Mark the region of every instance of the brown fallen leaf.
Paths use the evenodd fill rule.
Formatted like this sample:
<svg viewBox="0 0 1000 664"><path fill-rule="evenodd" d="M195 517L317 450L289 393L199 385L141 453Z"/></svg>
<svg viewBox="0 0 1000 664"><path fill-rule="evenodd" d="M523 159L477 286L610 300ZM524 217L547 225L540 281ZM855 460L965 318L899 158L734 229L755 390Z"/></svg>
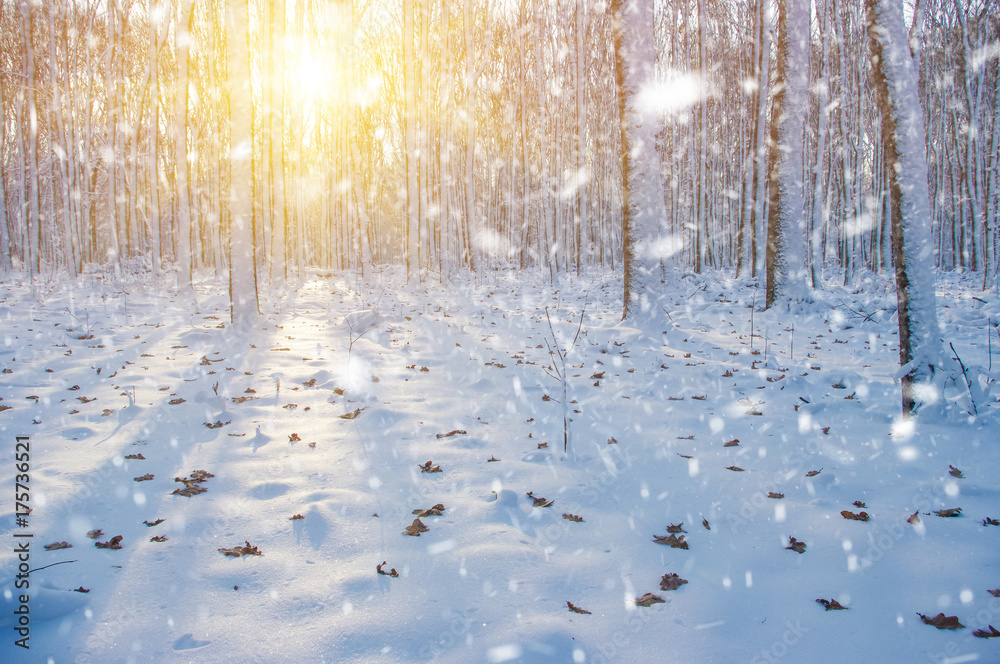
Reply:
<svg viewBox="0 0 1000 664"><path fill-rule="evenodd" d="M866 508L866 504L864 502L860 501L854 501L852 504L856 507L861 509L865 509Z"/></svg>
<svg viewBox="0 0 1000 664"><path fill-rule="evenodd" d="M803 542L797 540L793 537L790 537L790 542L789 546L785 547L786 550L792 550L800 554L804 553L807 545Z"/></svg>
<svg viewBox="0 0 1000 664"><path fill-rule="evenodd" d="M734 465L732 465L727 467L727 469L736 472L744 472L744 469Z"/></svg>
<svg viewBox="0 0 1000 664"><path fill-rule="evenodd" d="M182 398L175 398L168 401L169 405L177 405L185 402L186 401Z"/></svg>
<svg viewBox="0 0 1000 664"><path fill-rule="evenodd" d="M293 433L289 435L289 442L299 442L302 440L301 438L297 433L293 432Z"/></svg>
<svg viewBox="0 0 1000 664"><path fill-rule="evenodd" d="M165 519L159 518L155 520L157 521L152 522L145 520L142 522L148 527L153 527L160 524L164 522L164 520Z"/></svg>
<svg viewBox="0 0 1000 664"><path fill-rule="evenodd" d="M962 471L958 469L951 465L949 465L949 475L958 478L964 478L964 475Z"/></svg>
<svg viewBox="0 0 1000 664"><path fill-rule="evenodd" d="M139 482L146 481L154 479L154 475L149 473L146 474L138 477L133 478L135 482Z"/></svg>
<svg viewBox="0 0 1000 664"><path fill-rule="evenodd" d="M75 592L85 593L89 593L90 591L91 590L85 588L81 585L79 588L72 590Z"/></svg>
<svg viewBox="0 0 1000 664"><path fill-rule="evenodd" d="M991 625L988 625L990 632L983 629L979 629L973 632L973 637L984 638L993 638L1000 637L1000 631Z"/></svg>
<svg viewBox="0 0 1000 664"><path fill-rule="evenodd" d="M666 529L668 533L683 533L687 532L683 528L683 522L680 523L668 525Z"/></svg>
<svg viewBox="0 0 1000 664"><path fill-rule="evenodd" d="M445 506L439 503L432 507L427 509L416 509L411 512L420 518L431 516L440 516L444 510L446 510Z"/></svg>
<svg viewBox="0 0 1000 664"><path fill-rule="evenodd" d="M353 411L343 414L339 416L340 419L351 420L356 419L359 415L363 409L358 408Z"/></svg>
<svg viewBox="0 0 1000 664"><path fill-rule="evenodd" d="M61 542L57 542L49 545L45 545L44 549L48 551L70 548L73 546L67 542L63 541Z"/></svg>
<svg viewBox="0 0 1000 664"><path fill-rule="evenodd" d="M203 423L203 425L209 429L216 429L221 428L227 424L231 423L231 420L224 423L220 420L215 421L217 422L211 423Z"/></svg>
<svg viewBox="0 0 1000 664"><path fill-rule="evenodd" d="M407 526L403 534L411 536L419 536L421 532L426 532L430 530L421 522L419 517L414 519L411 525Z"/></svg>
<svg viewBox="0 0 1000 664"><path fill-rule="evenodd" d="M907 522L913 525L920 523L920 519L917 511L916 511L907 518Z"/></svg>
<svg viewBox="0 0 1000 664"><path fill-rule="evenodd" d="M918 612L917 615L920 616L925 624L932 625L940 629L948 629L952 630L959 629L963 629L964 627L956 616L945 616L942 612L931 618Z"/></svg>
<svg viewBox="0 0 1000 664"><path fill-rule="evenodd" d="M990 589L986 591L991 595L995 597L1000 597L1000 589Z"/></svg>
<svg viewBox="0 0 1000 664"><path fill-rule="evenodd" d="M87 532L87 537L91 539L96 539L105 535L101 529L93 530Z"/></svg>
<svg viewBox="0 0 1000 664"><path fill-rule="evenodd" d="M150 542L163 542L167 541L168 537L161 535L159 536L153 536L150 540Z"/></svg>
<svg viewBox="0 0 1000 664"><path fill-rule="evenodd" d="M494 457L496 456L492 455L491 456L487 461L488 462L497 462L502 461L499 459Z"/></svg>
<svg viewBox="0 0 1000 664"><path fill-rule="evenodd" d="M218 551L229 557L238 557L252 555L261 556L262 552L256 546L252 546L249 541L245 541L245 546L237 546L230 549L220 548Z"/></svg>
<svg viewBox="0 0 1000 664"><path fill-rule="evenodd" d="M1000 520L995 519L988 516L983 522L984 527L992 525L995 526L1000 526Z"/></svg>
<svg viewBox="0 0 1000 664"><path fill-rule="evenodd" d="M706 518L703 518L702 524L706 530L711 530L709 523Z"/></svg>
<svg viewBox="0 0 1000 664"><path fill-rule="evenodd" d="M607 444L611 445L612 444L617 444L618 442L616 438L612 436L608 439L607 440Z"/></svg>
<svg viewBox="0 0 1000 664"><path fill-rule="evenodd" d="M378 574L393 577L398 577L399 575L395 568L391 568L390 572L383 571L383 566L387 564L387 561L383 561L382 563L378 564L376 568Z"/></svg>
<svg viewBox="0 0 1000 664"><path fill-rule="evenodd" d="M536 497L533 495L533 491L529 491L526 495L531 498L532 498L534 507L546 507L551 506L554 502L554 500L547 500L542 497Z"/></svg>
<svg viewBox="0 0 1000 664"><path fill-rule="evenodd" d="M654 535L653 541L656 543L667 545L672 548L685 549L685 550L689 548L688 542L684 541L684 535L678 536L674 534L667 536L662 536Z"/></svg>
<svg viewBox="0 0 1000 664"><path fill-rule="evenodd" d="M784 498L784 494L780 493L770 492L769 491L767 497L773 499L780 499Z"/></svg>
<svg viewBox="0 0 1000 664"><path fill-rule="evenodd" d="M815 601L823 605L826 611L835 610L846 610L847 607L842 606L836 599L832 599L828 600L824 599L816 599Z"/></svg>
<svg viewBox="0 0 1000 664"><path fill-rule="evenodd" d="M145 457L140 453L136 453L138 454L130 454L123 457L127 460L145 460Z"/></svg>
<svg viewBox="0 0 1000 664"><path fill-rule="evenodd" d="M675 573L669 573L662 576L660 584L660 589L664 591L669 591L678 589L681 585L689 583L688 581L680 577Z"/></svg>
<svg viewBox="0 0 1000 664"><path fill-rule="evenodd" d="M549 447L547 442L537 443L537 449L541 449Z"/></svg>
<svg viewBox="0 0 1000 664"><path fill-rule="evenodd" d="M851 520L856 520L865 522L869 521L870 518L867 512L854 513L848 510L844 510L840 512L844 519Z"/></svg>
<svg viewBox="0 0 1000 664"><path fill-rule="evenodd" d="M310 387L314 387L316 384L317 380L314 378L311 379L303 382L303 386Z"/></svg>
<svg viewBox="0 0 1000 664"><path fill-rule="evenodd" d="M962 508L949 508L947 509L934 511L935 514L940 517L957 517L961 515Z"/></svg>
<svg viewBox="0 0 1000 664"><path fill-rule="evenodd" d="M305 518L302 514L296 514L291 517L290 516L290 520L301 520Z"/></svg>
<svg viewBox="0 0 1000 664"><path fill-rule="evenodd" d="M464 430L455 429L446 433L440 433L436 434L436 438L441 439L451 437L457 435L463 435L468 433Z"/></svg>
<svg viewBox="0 0 1000 664"><path fill-rule="evenodd" d="M438 465L433 465L433 461L429 460L424 464L418 464L418 466L422 472L429 473L443 472Z"/></svg>
<svg viewBox="0 0 1000 664"><path fill-rule="evenodd" d="M589 615L593 613L583 609L574 605L569 601L567 601L568 609L570 611L578 614L582 614Z"/></svg>
<svg viewBox="0 0 1000 664"><path fill-rule="evenodd" d="M806 477L813 477L821 473L823 469L818 470L812 470L808 472L807 471Z"/></svg>
<svg viewBox="0 0 1000 664"><path fill-rule="evenodd" d="M678 453L678 457L679 456L686 459L692 459L695 458L691 455L686 455Z"/></svg>
<svg viewBox="0 0 1000 664"><path fill-rule="evenodd" d="M653 604L658 603L666 603L662 598L651 593L645 593L642 598L634 600L637 606L649 607Z"/></svg>
<svg viewBox="0 0 1000 664"><path fill-rule="evenodd" d="M575 522L582 522L585 520L580 516L567 513L563 513L561 518Z"/></svg>
<svg viewBox="0 0 1000 664"><path fill-rule="evenodd" d="M723 447L730 447L739 446L740 441L738 440L740 439L731 439L733 440L728 441L723 444Z"/></svg>
<svg viewBox="0 0 1000 664"><path fill-rule="evenodd" d="M707 395L693 395L691 398L695 400L699 400L702 401L707 399Z"/></svg>
<svg viewBox="0 0 1000 664"><path fill-rule="evenodd" d="M107 542L95 542L95 546L98 548L113 549L120 549L122 548L121 544L120 544L124 537L120 535L116 535Z"/></svg>
<svg viewBox="0 0 1000 664"><path fill-rule="evenodd" d="M829 435L829 432L831 427L827 426L822 428L822 431L824 435Z"/></svg>

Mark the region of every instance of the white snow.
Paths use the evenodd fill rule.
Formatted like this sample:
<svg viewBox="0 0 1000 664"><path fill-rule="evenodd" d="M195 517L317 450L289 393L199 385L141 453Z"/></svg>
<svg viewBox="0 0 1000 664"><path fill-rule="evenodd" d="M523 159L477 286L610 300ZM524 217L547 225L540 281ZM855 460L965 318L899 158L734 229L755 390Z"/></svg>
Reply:
<svg viewBox="0 0 1000 664"><path fill-rule="evenodd" d="M755 288L719 274L689 275L665 287L666 314L642 329L619 326L620 276L594 274L549 285L547 274L499 274L416 285L394 272L369 277L311 275L296 287L261 302L266 315L249 334L230 329L226 282L195 281L195 306L153 284L116 286L99 280L33 291L24 284L0 284L0 437L0 484L3 488L0 660L11 662L245 661L250 662L838 662L999 661L1000 640L973 638L972 630L1000 625L999 570L1000 528L982 522L1000 516L996 375L1000 362L997 294L976 291L975 276L938 275L939 320L982 391L977 417L971 417L965 385L947 385L937 419L900 420L893 291L886 282L866 284L861 294L828 283L794 314L750 310ZM561 386L548 374L546 306L562 347L572 339L585 298L588 302L580 339L569 359L570 454L563 458ZM14 646L18 533L30 533L30 651ZM16 435L30 436L30 516L21 528L13 515ZM916 614L957 616L966 629L947 632L922 623ZM418 511L442 503L443 515L420 517L428 530L416 538L402 534ZM195 469L212 473L197 496L173 495ZM682 521L687 551L652 542ZM96 530L123 537L121 550L98 549L86 533ZM660 578L672 572L689 581L676 590L659 591ZM263 554L231 558L218 552L248 543ZM666 600L645 608L632 601L650 591ZM838 600L848 610L826 612L816 599ZM868 512L871 521L845 520L840 511ZM960 507L962 516L942 519L931 511ZM806 544L805 554L787 550L790 536ZM42 546L63 541L73 548L45 551ZM399 577L376 574L383 560ZM567 601L591 614L570 613ZM441 473L421 472L427 460Z"/></svg>

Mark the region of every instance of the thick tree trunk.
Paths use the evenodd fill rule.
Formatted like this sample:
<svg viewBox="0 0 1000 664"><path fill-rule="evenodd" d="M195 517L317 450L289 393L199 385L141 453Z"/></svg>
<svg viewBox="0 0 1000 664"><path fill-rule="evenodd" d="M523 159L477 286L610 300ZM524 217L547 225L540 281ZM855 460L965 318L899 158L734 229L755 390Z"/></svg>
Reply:
<svg viewBox="0 0 1000 664"><path fill-rule="evenodd" d="M902 378L902 406L904 414L914 413L919 404L918 386L933 379L938 365L938 332L933 275L929 258L933 249L930 227L925 131L919 100L916 72L911 58L899 0L866 0L866 13L869 51L872 63L874 84L882 120L882 146L888 166L890 208L898 310L900 365L908 370Z"/></svg>

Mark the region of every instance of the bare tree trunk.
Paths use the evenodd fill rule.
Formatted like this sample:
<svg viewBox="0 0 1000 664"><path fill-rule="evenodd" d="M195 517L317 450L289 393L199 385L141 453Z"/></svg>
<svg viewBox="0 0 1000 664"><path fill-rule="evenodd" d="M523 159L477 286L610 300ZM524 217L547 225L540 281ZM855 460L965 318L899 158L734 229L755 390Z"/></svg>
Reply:
<svg viewBox="0 0 1000 664"><path fill-rule="evenodd" d="M177 46L177 86L175 94L175 108L173 128L175 147L175 206L177 217L175 228L177 253L175 259L177 274L177 288L182 291L189 291L192 286L191 212L190 208L188 174L188 75L190 32L189 33L192 10L192 0L180 0L175 26L175 42Z"/></svg>
<svg viewBox="0 0 1000 664"><path fill-rule="evenodd" d="M253 153L251 110L250 64L248 42L248 5L246 0L226 0L227 49L227 74L229 94L229 114L230 139L229 154L230 176L229 209L231 222L229 251L231 312L232 322L239 327L247 328L257 316L258 310L253 251L252 204L253 198L249 189L252 178L251 165Z"/></svg>
<svg viewBox="0 0 1000 664"><path fill-rule="evenodd" d="M932 379L938 368L938 332L933 275L929 259L932 253L929 210L925 131L920 107L916 73L911 58L899 0L866 0L866 18L875 89L882 120L882 147L888 164L893 250L897 291L900 363L907 371L902 377L902 407L904 414L912 414L920 404L916 388Z"/></svg>

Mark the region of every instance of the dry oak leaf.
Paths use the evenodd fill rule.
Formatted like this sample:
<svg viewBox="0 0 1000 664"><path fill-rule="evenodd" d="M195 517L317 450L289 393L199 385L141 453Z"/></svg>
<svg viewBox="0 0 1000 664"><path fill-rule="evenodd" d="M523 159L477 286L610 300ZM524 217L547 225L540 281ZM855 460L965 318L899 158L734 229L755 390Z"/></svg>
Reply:
<svg viewBox="0 0 1000 664"><path fill-rule="evenodd" d="M376 569L378 574L393 577L398 577L399 575L395 568L391 568L390 572L383 571L383 566L387 564L387 561L383 561L383 562L377 565Z"/></svg>
<svg viewBox="0 0 1000 664"><path fill-rule="evenodd" d="M161 536L155 536L151 537L150 542L163 542L167 541L167 537L163 535L159 535Z"/></svg>
<svg viewBox="0 0 1000 664"><path fill-rule="evenodd" d="M678 453L678 457L679 456L686 459L692 459L695 458L691 455L686 455Z"/></svg>
<svg viewBox="0 0 1000 664"><path fill-rule="evenodd" d="M436 434L436 438L441 439L457 435L463 435L468 433L464 430L455 429L450 431L446 433L440 433Z"/></svg>
<svg viewBox="0 0 1000 664"><path fill-rule="evenodd" d="M683 533L687 532L682 527L684 522L680 522L682 523L668 525L666 529L668 533Z"/></svg>
<svg viewBox="0 0 1000 664"><path fill-rule="evenodd" d="M822 467L820 470L812 470L808 472L807 471L806 477L813 477L821 473L823 469Z"/></svg>
<svg viewBox="0 0 1000 664"><path fill-rule="evenodd" d="M870 519L868 513L863 511L858 513L854 513L848 510L842 510L841 514L845 519L850 520L856 520L866 522Z"/></svg>
<svg viewBox="0 0 1000 664"><path fill-rule="evenodd" d="M940 517L957 517L961 515L962 508L949 508L947 509L934 511L935 514Z"/></svg>
<svg viewBox="0 0 1000 664"><path fill-rule="evenodd" d="M956 616L945 616L942 612L931 618L918 612L917 615L920 616L925 624L932 625L940 629L948 629L952 630L964 628Z"/></svg>
<svg viewBox="0 0 1000 664"><path fill-rule="evenodd" d="M847 607L842 606L836 599L832 599L828 600L824 599L816 599L815 601L823 605L826 611L835 610L846 610Z"/></svg>
<svg viewBox="0 0 1000 664"><path fill-rule="evenodd" d="M990 632L983 629L979 629L973 632L973 637L984 638L991 638L1000 637L1000 631L991 625L988 625Z"/></svg>
<svg viewBox="0 0 1000 664"><path fill-rule="evenodd" d="M231 420L224 423L220 420L215 421L217 422L211 423L203 423L206 428L211 429L215 429L223 427L227 424L231 423Z"/></svg>
<svg viewBox="0 0 1000 664"><path fill-rule="evenodd" d="M986 591L991 595L995 597L1000 597L1000 589L990 589Z"/></svg>
<svg viewBox="0 0 1000 664"><path fill-rule="evenodd" d="M428 460L425 464L418 464L418 466L422 472L429 473L443 472L439 466L433 464L432 460Z"/></svg>
<svg viewBox="0 0 1000 664"><path fill-rule="evenodd" d="M582 522L585 520L580 516L567 513L563 513L561 518L575 522Z"/></svg>
<svg viewBox="0 0 1000 664"><path fill-rule="evenodd" d="M573 604L567 600L568 610L575 613L589 615L593 613L583 609Z"/></svg>
<svg viewBox="0 0 1000 664"><path fill-rule="evenodd" d="M607 440L607 444L617 444L618 442L616 438L612 436L608 439Z"/></svg>
<svg viewBox="0 0 1000 664"><path fill-rule="evenodd" d="M780 499L784 498L784 494L781 493L769 492L767 497L773 499Z"/></svg>
<svg viewBox="0 0 1000 664"><path fill-rule="evenodd" d="M245 541L245 546L237 546L230 549L220 548L218 551L229 557L239 557L249 555L261 556L262 552L255 546L250 545L249 541Z"/></svg>
<svg viewBox="0 0 1000 664"><path fill-rule="evenodd" d="M316 383L317 382L315 378L310 379L310 380L303 382L303 385L307 387L314 387Z"/></svg>
<svg viewBox="0 0 1000 664"><path fill-rule="evenodd" d="M154 475L150 473L147 473L147 474L137 477L134 478L134 481L139 482L146 481L154 479Z"/></svg>
<svg viewBox="0 0 1000 664"><path fill-rule="evenodd" d="M96 539L105 535L101 529L93 530L87 532L87 537L91 539Z"/></svg>
<svg viewBox="0 0 1000 664"><path fill-rule="evenodd" d="M440 516L442 513L446 509L444 505L439 503L428 509L416 509L411 512L421 518L432 516Z"/></svg>
<svg viewBox="0 0 1000 664"><path fill-rule="evenodd" d="M177 405L185 402L185 399L181 398L176 398L168 401L168 404L173 405Z"/></svg>
<svg viewBox="0 0 1000 664"><path fill-rule="evenodd" d="M703 520L702 524L706 530L711 530L709 523L706 518L703 518Z"/></svg>
<svg viewBox="0 0 1000 664"><path fill-rule="evenodd" d="M554 502L554 500L547 500L542 497L536 497L533 495L533 491L529 491L526 495L533 499L533 507L546 507L551 506Z"/></svg>
<svg viewBox="0 0 1000 664"><path fill-rule="evenodd" d="M67 542L63 541L61 542L57 542L49 545L45 545L44 549L48 551L61 549L72 548L72 545Z"/></svg>
<svg viewBox="0 0 1000 664"><path fill-rule="evenodd" d="M734 465L732 465L727 467L727 469L736 472L744 472L744 469Z"/></svg>
<svg viewBox="0 0 1000 664"><path fill-rule="evenodd" d="M664 591L669 591L678 589L681 585L689 583L688 581L680 577L675 573L669 573L662 576L660 584L660 589Z"/></svg>
<svg viewBox="0 0 1000 664"><path fill-rule="evenodd" d="M684 539L684 535L678 536L674 534L667 536L662 536L654 535L653 541L656 543L667 545L672 548L685 549L685 550L689 548L688 543Z"/></svg>
<svg viewBox="0 0 1000 664"><path fill-rule="evenodd" d="M854 501L852 504L856 507L861 509L865 509L866 508L866 504L864 502L860 501Z"/></svg>
<svg viewBox="0 0 1000 664"><path fill-rule="evenodd" d="M419 517L414 519L411 525L406 527L405 531L401 534L412 536L419 536L421 532L426 532L430 530L421 522Z"/></svg>
<svg viewBox="0 0 1000 664"><path fill-rule="evenodd" d="M731 439L733 440L728 441L723 444L723 447L730 447L739 446L740 441L738 440L740 439Z"/></svg>
<svg viewBox="0 0 1000 664"><path fill-rule="evenodd" d="M352 420L358 417L362 410L361 408L358 408L353 411L339 415L339 419Z"/></svg>
<svg viewBox="0 0 1000 664"><path fill-rule="evenodd" d="M75 592L85 593L89 593L90 591L91 590L85 588L81 585L79 588L72 590Z"/></svg>
<svg viewBox="0 0 1000 664"><path fill-rule="evenodd" d="M790 537L790 541L789 546L785 547L786 550L792 550L800 554L804 553L807 545L804 542L796 540L794 537Z"/></svg>
<svg viewBox="0 0 1000 664"><path fill-rule="evenodd" d="M98 548L113 549L120 549L122 548L121 544L120 544L124 537L120 535L116 535L107 542L95 542L95 546Z"/></svg>
<svg viewBox="0 0 1000 664"><path fill-rule="evenodd" d="M145 460L145 458L141 453L138 453L134 454L130 454L123 457L127 460Z"/></svg>
<svg viewBox="0 0 1000 664"><path fill-rule="evenodd" d="M917 511L916 511L907 518L907 522L913 525L920 523L920 519Z"/></svg>
<svg viewBox="0 0 1000 664"><path fill-rule="evenodd" d="M145 520L143 522L144 526L145 525L148 527L153 527L160 524L164 522L164 519L160 518L159 518L152 522Z"/></svg>
<svg viewBox="0 0 1000 664"><path fill-rule="evenodd" d="M537 449L541 449L549 447L547 442L537 443Z"/></svg>
<svg viewBox="0 0 1000 664"><path fill-rule="evenodd" d="M658 603L666 603L662 598L651 593L645 593L642 598L633 600L637 606L649 607L653 604Z"/></svg>
<svg viewBox="0 0 1000 664"><path fill-rule="evenodd" d="M300 514L296 514L291 517L290 516L290 520L300 520L306 518L302 515Z"/></svg>
<svg viewBox="0 0 1000 664"><path fill-rule="evenodd" d="M949 465L949 475L958 478L964 478L964 475L962 471L958 469L951 465Z"/></svg>
<svg viewBox="0 0 1000 664"><path fill-rule="evenodd" d="M984 527L991 525L996 526L1000 526L1000 520L994 519L988 516L983 522Z"/></svg>
<svg viewBox="0 0 1000 664"><path fill-rule="evenodd" d="M293 433L289 435L289 442L298 442L302 440L298 434L293 432Z"/></svg>
<svg viewBox="0 0 1000 664"><path fill-rule="evenodd" d="M492 455L491 454L491 458L488 459L487 462L498 462L501 460Z"/></svg>

